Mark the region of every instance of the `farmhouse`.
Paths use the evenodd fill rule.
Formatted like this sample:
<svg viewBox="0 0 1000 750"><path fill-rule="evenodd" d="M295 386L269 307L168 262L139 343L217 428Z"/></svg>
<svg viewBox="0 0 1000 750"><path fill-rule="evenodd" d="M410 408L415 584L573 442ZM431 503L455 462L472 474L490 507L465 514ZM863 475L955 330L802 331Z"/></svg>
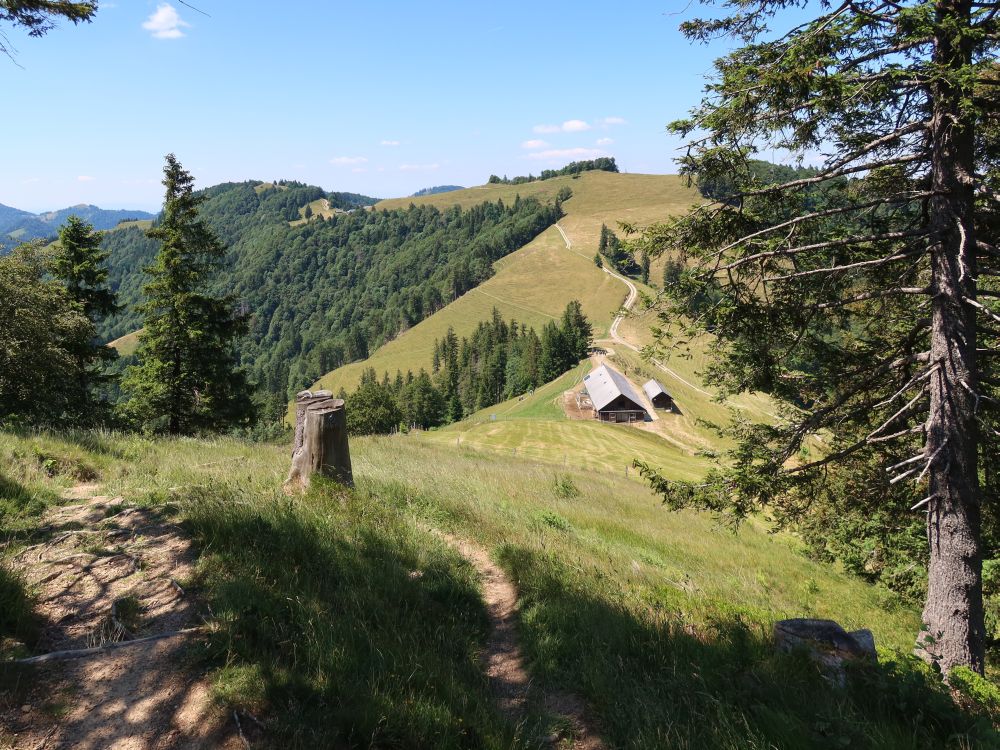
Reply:
<svg viewBox="0 0 1000 750"><path fill-rule="evenodd" d="M665 390L664 386L655 379L651 379L643 385L643 390L645 394L656 409L674 410L674 402L672 396Z"/></svg>
<svg viewBox="0 0 1000 750"><path fill-rule="evenodd" d="M647 417L647 413L642 403L641 397L637 394L630 382L622 375L606 365L602 365L584 377L584 385L591 400L596 418L606 422L628 423L636 421L644 421Z"/></svg>

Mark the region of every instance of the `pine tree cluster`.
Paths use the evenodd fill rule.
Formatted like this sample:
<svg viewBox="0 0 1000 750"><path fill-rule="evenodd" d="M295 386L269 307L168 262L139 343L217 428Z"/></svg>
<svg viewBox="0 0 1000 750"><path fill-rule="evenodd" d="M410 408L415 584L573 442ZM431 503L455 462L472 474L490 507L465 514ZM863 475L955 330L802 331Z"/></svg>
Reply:
<svg viewBox="0 0 1000 750"><path fill-rule="evenodd" d="M386 372L380 382L373 368L366 369L354 394L340 393L348 402L348 426L353 434L389 433L401 426L426 429L459 420L475 412L514 397L525 394L576 366L588 354L592 341L592 328L577 300L568 304L560 320L547 322L540 337L532 328L513 320L506 322L495 308L490 320L480 322L471 335L460 339L450 327L443 339L435 340L430 374L423 368L418 374L397 372L393 380Z"/></svg>

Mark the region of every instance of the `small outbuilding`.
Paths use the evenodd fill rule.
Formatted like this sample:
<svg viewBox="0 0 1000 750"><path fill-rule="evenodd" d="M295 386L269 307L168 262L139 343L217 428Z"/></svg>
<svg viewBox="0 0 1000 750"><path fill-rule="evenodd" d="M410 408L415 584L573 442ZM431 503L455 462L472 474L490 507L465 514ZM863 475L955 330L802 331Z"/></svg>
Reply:
<svg viewBox="0 0 1000 750"><path fill-rule="evenodd" d="M661 409L673 411L675 407L674 400L661 383L654 379L651 379L643 385L643 390L646 396L656 409Z"/></svg>
<svg viewBox="0 0 1000 750"><path fill-rule="evenodd" d="M629 381L621 374L606 365L602 365L584 377L584 385L592 403L596 419L607 422L626 423L638 421L645 421L648 416L641 399Z"/></svg>

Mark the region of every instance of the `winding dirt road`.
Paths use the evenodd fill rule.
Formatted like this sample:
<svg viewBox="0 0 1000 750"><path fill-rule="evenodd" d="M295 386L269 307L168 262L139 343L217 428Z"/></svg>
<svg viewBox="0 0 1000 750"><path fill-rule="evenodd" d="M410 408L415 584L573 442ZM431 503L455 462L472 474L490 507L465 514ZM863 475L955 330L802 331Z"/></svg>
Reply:
<svg viewBox="0 0 1000 750"><path fill-rule="evenodd" d="M603 271L626 285L628 289L628 294L622 305L621 311L616 315L609 329L609 335L614 342L640 354L641 348L620 336L618 329L621 323L634 306L638 299L638 290L634 283L625 277L605 267L601 267ZM657 359L650 358L651 363L681 383L703 395L710 397L714 395L689 381ZM572 242L562 227L557 222L556 226L564 241L568 250L572 250Z"/></svg>

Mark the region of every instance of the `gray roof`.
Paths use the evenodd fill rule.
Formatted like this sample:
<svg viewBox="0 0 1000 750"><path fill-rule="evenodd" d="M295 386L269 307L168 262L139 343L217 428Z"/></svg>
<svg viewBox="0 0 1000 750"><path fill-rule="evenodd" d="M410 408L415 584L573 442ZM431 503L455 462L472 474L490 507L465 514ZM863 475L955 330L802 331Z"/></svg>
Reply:
<svg viewBox="0 0 1000 750"><path fill-rule="evenodd" d="M641 398L636 392L629 381L622 375L606 365L602 365L584 377L584 384L590 396L596 410L600 411L618 397L623 395L636 404L639 408L644 410Z"/></svg>
<svg viewBox="0 0 1000 750"><path fill-rule="evenodd" d="M651 400L658 395L663 394L669 397L671 396L661 383L654 379L651 379L643 385L643 390L648 398Z"/></svg>

